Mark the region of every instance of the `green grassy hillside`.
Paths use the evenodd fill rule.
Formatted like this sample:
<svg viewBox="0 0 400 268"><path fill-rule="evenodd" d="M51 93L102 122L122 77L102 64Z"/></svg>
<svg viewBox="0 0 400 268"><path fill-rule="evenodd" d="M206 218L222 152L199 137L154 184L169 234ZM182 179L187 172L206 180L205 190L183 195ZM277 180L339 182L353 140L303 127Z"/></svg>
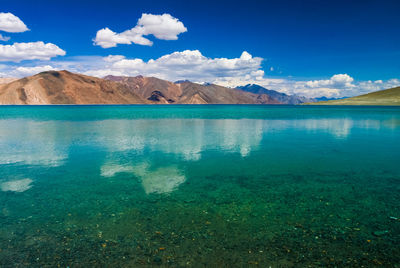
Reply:
<svg viewBox="0 0 400 268"><path fill-rule="evenodd" d="M354 97L338 100L326 101L314 103L309 103L315 105L389 105L400 105L400 86L395 88L387 89L386 90L378 91Z"/></svg>

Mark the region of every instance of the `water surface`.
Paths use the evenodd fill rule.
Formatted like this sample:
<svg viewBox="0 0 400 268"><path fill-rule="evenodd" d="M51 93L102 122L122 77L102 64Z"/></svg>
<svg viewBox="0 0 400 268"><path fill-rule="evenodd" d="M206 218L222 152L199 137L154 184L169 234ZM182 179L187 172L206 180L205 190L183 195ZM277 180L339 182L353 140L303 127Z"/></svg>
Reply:
<svg viewBox="0 0 400 268"><path fill-rule="evenodd" d="M228 105L176 106L0 106L0 266L52 267L135 266L169 266L174 267L211 265L225 267L256 265L261 267L314 266L399 266L400 259L400 109L394 107L242 106Z"/></svg>

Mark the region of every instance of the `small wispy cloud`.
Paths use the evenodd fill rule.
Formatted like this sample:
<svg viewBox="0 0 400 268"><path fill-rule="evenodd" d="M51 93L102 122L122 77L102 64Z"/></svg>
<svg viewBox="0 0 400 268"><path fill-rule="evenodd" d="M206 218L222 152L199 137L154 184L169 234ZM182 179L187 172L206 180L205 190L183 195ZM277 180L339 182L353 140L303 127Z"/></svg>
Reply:
<svg viewBox="0 0 400 268"><path fill-rule="evenodd" d="M4 36L1 34L0 35L0 41L6 41L10 40L10 37Z"/></svg>

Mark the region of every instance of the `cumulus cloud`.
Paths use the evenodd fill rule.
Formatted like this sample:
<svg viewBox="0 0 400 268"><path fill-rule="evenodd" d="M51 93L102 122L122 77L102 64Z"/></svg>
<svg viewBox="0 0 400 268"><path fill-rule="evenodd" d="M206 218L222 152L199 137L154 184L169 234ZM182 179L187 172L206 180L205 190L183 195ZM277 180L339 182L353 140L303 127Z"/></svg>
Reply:
<svg viewBox="0 0 400 268"><path fill-rule="evenodd" d="M119 61L125 59L125 56L121 55L110 55L102 59L105 61L108 62L114 62Z"/></svg>
<svg viewBox="0 0 400 268"><path fill-rule="evenodd" d="M158 39L165 40L177 40L179 34L187 31L187 29L182 22L168 14L156 15L143 13L136 26L134 28L125 31L121 33L117 33L111 30L107 27L98 31L94 40L94 44L106 48L116 47L119 44L134 44L151 46L153 42L143 36L152 35Z"/></svg>
<svg viewBox="0 0 400 268"><path fill-rule="evenodd" d="M0 30L2 31L14 33L24 32L29 30L25 24L18 17L11 13L5 13L1 12L0 15Z"/></svg>
<svg viewBox="0 0 400 268"><path fill-rule="evenodd" d="M309 88L319 88L323 87L336 88L350 88L355 86L351 83L355 80L353 78L346 74L335 74L337 75L333 75L330 79L326 80L315 80L306 82L305 86Z"/></svg>
<svg viewBox="0 0 400 268"><path fill-rule="evenodd" d="M130 76L142 75L153 76L174 81L176 80L187 79L197 82L202 82L206 81L211 82L215 81L219 77L236 77L249 76L255 79L259 79L264 76L264 72L261 68L262 58L254 57L245 51L237 58L211 58L204 56L199 50L187 50L179 52L175 52L160 57L160 58L144 61L138 58L130 59L120 55L113 55L103 58L103 63L100 68L88 70L84 73L100 77L110 74Z"/></svg>
<svg viewBox="0 0 400 268"><path fill-rule="evenodd" d="M372 81L355 81L355 79L347 74L337 74L328 79L323 80L301 81L297 81L290 84L287 88L287 93L291 94L295 94L302 95L310 97L318 97L322 96L331 97L346 97L359 95L368 93L374 91L382 90L395 87L400 85L400 79L392 79L384 81L380 80Z"/></svg>
<svg viewBox="0 0 400 268"><path fill-rule="evenodd" d="M0 41L6 41L10 40L10 37L4 36L1 34L0 35Z"/></svg>
<svg viewBox="0 0 400 268"><path fill-rule="evenodd" d="M28 76L36 74L41 72L53 70L55 70L58 68L55 68L49 65L46 65L42 66L26 67L20 66L22 67L17 67L13 72L13 76L18 76L16 77L23 76Z"/></svg>
<svg viewBox="0 0 400 268"><path fill-rule="evenodd" d="M23 60L50 60L50 58L58 56L65 56L66 52L54 44L50 43L45 43L41 41L36 42L22 43L15 43L12 45L0 45L0 61L8 61L19 62Z"/></svg>
<svg viewBox="0 0 400 268"><path fill-rule="evenodd" d="M117 44L131 44L132 41L131 41L126 37L121 34L118 34L112 31L108 28L105 28L98 31L94 40L94 44L100 46L104 48L108 48L117 46Z"/></svg>
<svg viewBox="0 0 400 268"><path fill-rule="evenodd" d="M64 56L66 52L57 46L51 43L45 43L41 41L36 42L20 43L15 43L11 45L0 45L0 62L3 61L19 62L23 60L49 60L53 57L60 55ZM0 15L0 31L3 31L13 33L17 33L24 32L29 30L22 20L13 14L1 12ZM0 41L6 41L10 40L10 37L0 34ZM18 72L17 70L13 70L13 72Z"/></svg>
<svg viewBox="0 0 400 268"><path fill-rule="evenodd" d="M347 74L336 74L328 79L315 80L305 81L296 81L291 84L288 93L293 94L303 95L309 97L319 97L323 96L328 97L341 97L345 95L349 95L352 91L357 89L357 86L353 83L355 79Z"/></svg>
<svg viewBox="0 0 400 268"><path fill-rule="evenodd" d="M372 81L371 80L367 81L361 81L359 84L360 87L363 91L363 93L367 93L373 91L375 91L383 89L396 87L400 86L400 79L389 79L391 80L384 81L380 80Z"/></svg>

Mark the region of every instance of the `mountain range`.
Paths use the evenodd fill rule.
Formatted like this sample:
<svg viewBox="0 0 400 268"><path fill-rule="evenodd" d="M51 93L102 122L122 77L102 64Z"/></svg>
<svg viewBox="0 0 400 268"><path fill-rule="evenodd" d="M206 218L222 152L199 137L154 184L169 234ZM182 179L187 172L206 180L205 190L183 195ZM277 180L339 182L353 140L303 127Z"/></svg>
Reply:
<svg viewBox="0 0 400 268"><path fill-rule="evenodd" d="M103 79L77 74L66 71L48 71L0 85L0 104L113 104L118 103L122 104L133 103L146 103L141 98L122 84Z"/></svg>
<svg viewBox="0 0 400 268"><path fill-rule="evenodd" d="M132 92L138 95L144 100L149 103L160 104L279 104L279 102L267 95L263 94L255 94L236 89L228 88L212 84L202 85L188 81L182 81L175 83L153 77L146 77L140 76L134 77L112 76L107 76L103 79L111 81L117 82L127 87Z"/></svg>
<svg viewBox="0 0 400 268"><path fill-rule="evenodd" d="M303 103L313 102L317 101L316 99L308 98L301 96L293 95L289 95L274 90L270 90L263 87L259 85L253 84L249 84L247 85L238 87L238 89L256 94L264 94L269 96L278 101L279 103L284 104L291 104L295 105Z"/></svg>
<svg viewBox="0 0 400 268"><path fill-rule="evenodd" d="M0 104L117 104L282 104L267 94L256 94L238 89L234 89L211 84L202 85L188 81L183 81L175 83L153 77L135 76L137 77L107 76L103 78L98 78L72 72L65 71L47 71L31 76L16 80L10 79L0 84Z"/></svg>
<svg viewBox="0 0 400 268"><path fill-rule="evenodd" d="M251 84L235 88L228 88L210 83L202 84L194 83L187 80L172 82L153 77L145 77L141 76L131 77L110 75L103 78L94 77L65 71L48 71L20 79L0 79L0 104L104 104L289 104L294 105L306 103L310 104L333 105L400 105L400 87L371 93L351 98L329 100L325 97L317 98L308 98L296 95L289 95L257 85Z"/></svg>

